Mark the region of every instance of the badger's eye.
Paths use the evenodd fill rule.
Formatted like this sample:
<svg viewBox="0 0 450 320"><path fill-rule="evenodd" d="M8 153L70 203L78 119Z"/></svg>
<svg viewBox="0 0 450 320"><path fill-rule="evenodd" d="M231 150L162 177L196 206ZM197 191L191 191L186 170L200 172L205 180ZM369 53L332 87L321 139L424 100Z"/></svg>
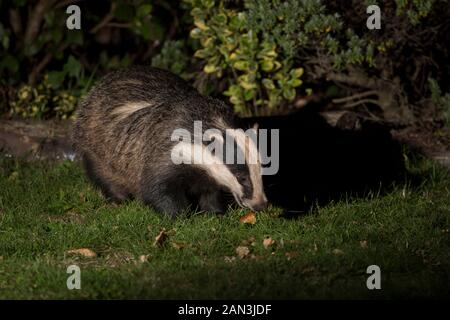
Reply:
<svg viewBox="0 0 450 320"><path fill-rule="evenodd" d="M249 183L249 177L247 176L242 176L238 177L238 180L240 184L245 185Z"/></svg>

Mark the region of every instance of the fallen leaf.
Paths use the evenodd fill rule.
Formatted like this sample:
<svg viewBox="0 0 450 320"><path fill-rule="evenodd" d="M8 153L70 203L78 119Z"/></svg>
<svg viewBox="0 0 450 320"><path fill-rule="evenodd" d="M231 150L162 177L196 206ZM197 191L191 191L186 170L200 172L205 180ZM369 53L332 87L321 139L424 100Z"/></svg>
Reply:
<svg viewBox="0 0 450 320"><path fill-rule="evenodd" d="M298 252L286 252L285 255L287 258L287 260L290 260L298 256Z"/></svg>
<svg viewBox="0 0 450 320"><path fill-rule="evenodd" d="M168 236L168 235L165 228L163 228L160 232L155 238L155 240L153 244L155 246L162 246L167 238Z"/></svg>
<svg viewBox="0 0 450 320"><path fill-rule="evenodd" d="M339 255L337 256L342 255L345 253L341 250L339 249L335 249L331 252L335 255Z"/></svg>
<svg viewBox="0 0 450 320"><path fill-rule="evenodd" d="M225 256L224 258L225 262L230 263L235 261L236 257L234 256L228 257L230 256Z"/></svg>
<svg viewBox="0 0 450 320"><path fill-rule="evenodd" d="M244 258L249 255L250 251L248 247L244 246L238 246L236 249L236 253L240 258Z"/></svg>
<svg viewBox="0 0 450 320"><path fill-rule="evenodd" d="M256 224L256 216L254 212L250 212L240 218L240 223L246 224L250 224L252 225Z"/></svg>
<svg viewBox="0 0 450 320"><path fill-rule="evenodd" d="M148 262L149 256L150 255L140 255L139 257L139 261L142 263Z"/></svg>
<svg viewBox="0 0 450 320"><path fill-rule="evenodd" d="M312 267L307 267L302 270L301 273L304 274L311 273L315 271L315 268L311 266Z"/></svg>
<svg viewBox="0 0 450 320"><path fill-rule="evenodd" d="M80 249L76 249L68 250L67 253L70 254L74 254L83 256L89 258L93 258L97 256L97 254L93 251L91 249L85 248L78 248Z"/></svg>
<svg viewBox="0 0 450 320"><path fill-rule="evenodd" d="M260 261L264 259L264 258L263 256L259 256L252 254L250 254L250 259L257 260L255 261Z"/></svg>
<svg viewBox="0 0 450 320"><path fill-rule="evenodd" d="M362 240L364 241L360 241L360 244L361 248L366 249L368 247L368 243L367 240Z"/></svg>
<svg viewBox="0 0 450 320"><path fill-rule="evenodd" d="M269 249L267 248L275 243L275 239L274 241L271 237L266 237L263 241L263 245L265 249Z"/></svg>
<svg viewBox="0 0 450 320"><path fill-rule="evenodd" d="M172 245L175 249L180 250L188 246L188 244L184 243L171 242Z"/></svg>

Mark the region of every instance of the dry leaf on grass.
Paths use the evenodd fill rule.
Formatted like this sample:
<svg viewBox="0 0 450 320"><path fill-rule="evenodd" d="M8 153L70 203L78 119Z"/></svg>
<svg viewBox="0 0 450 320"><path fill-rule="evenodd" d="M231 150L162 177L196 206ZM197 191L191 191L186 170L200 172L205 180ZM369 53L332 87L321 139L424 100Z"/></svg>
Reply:
<svg viewBox="0 0 450 320"><path fill-rule="evenodd" d="M367 240L362 240L364 241L360 241L360 244L361 248L366 249L368 247L368 243Z"/></svg>
<svg viewBox="0 0 450 320"><path fill-rule="evenodd" d="M256 244L256 238L252 236L247 239L242 240L240 244L242 246L255 246Z"/></svg>
<svg viewBox="0 0 450 320"><path fill-rule="evenodd" d="M139 258L139 262L143 263L148 262L149 256L150 255L140 255Z"/></svg>
<svg viewBox="0 0 450 320"><path fill-rule="evenodd" d="M228 256L225 256L224 258L225 262L230 263L236 260L236 257L234 256L230 256L232 257Z"/></svg>
<svg viewBox="0 0 450 320"><path fill-rule="evenodd" d="M244 258L249 255L250 251L248 247L244 246L238 246L236 249L236 253L240 258Z"/></svg>
<svg viewBox="0 0 450 320"><path fill-rule="evenodd" d="M338 249L334 249L332 252L333 254L339 256L344 254L344 252L342 250Z"/></svg>
<svg viewBox="0 0 450 320"><path fill-rule="evenodd" d="M254 212L250 212L245 215L241 217L240 218L240 223L246 224L250 224L252 225L256 224L256 216Z"/></svg>
<svg viewBox="0 0 450 320"><path fill-rule="evenodd" d="M80 249L76 249L68 250L67 253L70 254L74 254L82 256L89 258L93 258L97 256L97 254L93 251L91 249L85 248L78 248Z"/></svg>
<svg viewBox="0 0 450 320"><path fill-rule="evenodd" d="M271 237L266 237L263 241L263 245L265 249L268 249L269 246L271 246L275 243L275 239L274 241Z"/></svg>
<svg viewBox="0 0 450 320"><path fill-rule="evenodd" d="M175 249L180 250L186 247L188 247L188 244L185 243L171 242L172 245Z"/></svg>
<svg viewBox="0 0 450 320"><path fill-rule="evenodd" d="M167 238L168 236L168 235L165 228L163 228L155 238L155 240L153 244L153 246L162 246Z"/></svg>
<svg viewBox="0 0 450 320"><path fill-rule="evenodd" d="M290 260L298 256L298 252L286 252L285 255L287 258L287 260Z"/></svg>

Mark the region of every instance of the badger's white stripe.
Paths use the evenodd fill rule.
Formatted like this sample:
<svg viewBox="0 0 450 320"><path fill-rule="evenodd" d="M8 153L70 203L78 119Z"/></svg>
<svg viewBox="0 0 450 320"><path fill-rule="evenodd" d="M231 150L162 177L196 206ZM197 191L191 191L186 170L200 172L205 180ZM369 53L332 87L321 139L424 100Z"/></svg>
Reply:
<svg viewBox="0 0 450 320"><path fill-rule="evenodd" d="M249 169L250 178L253 188L252 200L256 202L262 200L266 201L267 200L265 195L262 181L261 166L261 157L256 144L256 130L246 134L242 129L226 130L232 136L233 136L237 144L241 150L244 150L245 158L247 164ZM253 139L249 136L249 133L254 134Z"/></svg>
<svg viewBox="0 0 450 320"><path fill-rule="evenodd" d="M217 183L226 187L237 197L242 198L243 194L243 188L235 177L221 159L213 155L208 148L201 144L201 145L185 142L179 142L174 147L171 152L172 161L176 164L180 164L182 163L197 166L205 170ZM239 203L241 199L236 199Z"/></svg>
<svg viewBox="0 0 450 320"><path fill-rule="evenodd" d="M119 118L119 120L121 120L140 110L144 108L150 107L152 105L148 102L132 102L120 106L114 109L112 112L113 115L117 115Z"/></svg>

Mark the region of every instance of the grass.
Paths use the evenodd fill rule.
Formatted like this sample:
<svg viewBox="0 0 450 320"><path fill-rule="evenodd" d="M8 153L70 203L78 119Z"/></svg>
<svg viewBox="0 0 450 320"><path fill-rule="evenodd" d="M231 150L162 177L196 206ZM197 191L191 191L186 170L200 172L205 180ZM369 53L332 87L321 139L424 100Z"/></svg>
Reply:
<svg viewBox="0 0 450 320"><path fill-rule="evenodd" d="M427 161L421 161L410 170L422 181L413 185L409 182L395 186L386 195L370 194L363 198L343 198L295 219L283 219L276 208L257 214L256 225L240 224L239 217L246 213L240 209L223 216L200 214L171 220L154 212L137 201L116 205L106 203L96 189L90 186L80 168L71 163L29 163L2 158L0 162L0 299L129 298L196 298L213 299L264 298L273 299L324 298L341 299L450 297L449 280L450 172ZM381 290L368 290L366 286L366 268L373 263L381 267ZM73 263L81 268L81 290L67 290L67 267ZM89 248L98 254L91 258L69 254L68 249ZM164 227L169 235L161 247L153 246L155 238ZM237 246L247 246L251 253L243 258L236 257ZM270 237L276 242L266 249L263 245L265 237ZM148 261L141 261L141 256L147 256Z"/></svg>

